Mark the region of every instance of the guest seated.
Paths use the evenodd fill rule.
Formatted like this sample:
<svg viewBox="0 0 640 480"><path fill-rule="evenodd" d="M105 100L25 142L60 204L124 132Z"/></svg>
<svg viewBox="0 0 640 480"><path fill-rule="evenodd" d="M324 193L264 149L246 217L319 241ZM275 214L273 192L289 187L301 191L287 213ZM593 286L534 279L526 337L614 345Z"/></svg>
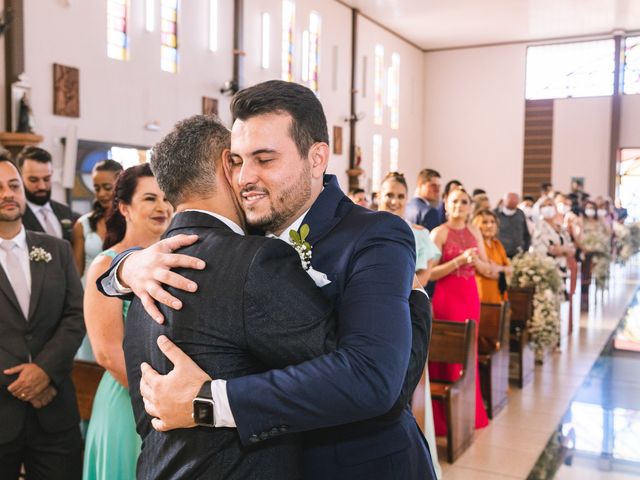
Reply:
<svg viewBox="0 0 640 480"><path fill-rule="evenodd" d="M536 224L531 247L536 252L553 257L564 279L567 275L567 260L575 255L575 248L568 234L562 225L556 224L557 211L554 200L546 196L542 201L540 207L540 211L541 217Z"/></svg>
<svg viewBox="0 0 640 480"><path fill-rule="evenodd" d="M380 187L380 196L379 211L384 211L392 213L403 218L405 213L405 208L408 196L408 187L403 174L395 172L389 172L384 178ZM434 244L430 238L428 230L424 227L407 222L413 231L416 247L416 275L421 285L425 286L429 282L432 266L440 257L440 251Z"/></svg>
<svg viewBox="0 0 640 480"><path fill-rule="evenodd" d="M442 253L441 261L432 269L432 280L436 280L436 287L433 302L434 319L462 322L470 319L477 322L480 316L480 301L475 276L476 272L486 276L491 274L492 268L486 255L482 236L476 227L466 225L471 209L471 198L464 189L458 188L451 191L447 199L448 222L432 231L431 238ZM429 362L429 378L440 380L454 381L460 377L460 365ZM476 376L476 391L475 424L476 428L482 428L488 424L488 418L484 407L480 389L479 376ZM442 404L434 401L433 406L436 435L445 435L447 431L445 412ZM477 369L477 358L474 363Z"/></svg>
<svg viewBox="0 0 640 480"><path fill-rule="evenodd" d="M476 271L476 281L478 285L480 300L483 303L501 303L506 300L507 277L513 273L513 269L507 256L504 248L500 240L496 238L499 222L495 213L488 209L484 209L475 213L472 222L473 226L479 229L482 235L487 256L491 269L488 275L482 274Z"/></svg>
<svg viewBox="0 0 640 480"><path fill-rule="evenodd" d="M126 373L123 347L124 323L130 302L101 295L96 288L96 279L107 270L112 260L118 253L135 246L148 246L158 241L168 226L173 210L160 190L148 164L143 164L126 169L119 177L116 183L111 215L106 221L105 251L96 257L88 270L84 304L85 320L92 348L98 363L106 369L95 396L85 443L83 479L132 479L136 477L136 464L142 442L136 432Z"/></svg>

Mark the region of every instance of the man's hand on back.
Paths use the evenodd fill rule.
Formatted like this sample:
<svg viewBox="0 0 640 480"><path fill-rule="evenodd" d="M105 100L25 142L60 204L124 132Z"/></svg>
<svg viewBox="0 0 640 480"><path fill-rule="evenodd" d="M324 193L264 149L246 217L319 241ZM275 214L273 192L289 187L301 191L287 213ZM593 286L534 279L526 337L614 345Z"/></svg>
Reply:
<svg viewBox="0 0 640 480"><path fill-rule="evenodd" d="M178 428L190 428L195 426L192 414L193 410L192 401L197 395L203 383L212 378L197 365L197 364L165 336L160 336L157 341L159 347L162 352L174 366L173 370L165 375L161 375L146 363L141 364L142 376L140 383L140 391L142 395L146 412L153 417L152 424L157 431L166 431Z"/></svg>
<svg viewBox="0 0 640 480"><path fill-rule="evenodd" d="M205 268L205 262L197 258L179 254L171 253L176 249L193 244L198 240L198 235L184 235L180 234L160 241L145 249L131 253L118 265L117 277L122 285L131 289L140 300L147 313L158 323L163 323L165 319L153 301L157 301L171 308L178 310L182 307L182 302L177 298L171 295L164 289L163 285L190 292L195 292L198 288L197 284L178 274L171 272L172 268L187 268L201 270Z"/></svg>

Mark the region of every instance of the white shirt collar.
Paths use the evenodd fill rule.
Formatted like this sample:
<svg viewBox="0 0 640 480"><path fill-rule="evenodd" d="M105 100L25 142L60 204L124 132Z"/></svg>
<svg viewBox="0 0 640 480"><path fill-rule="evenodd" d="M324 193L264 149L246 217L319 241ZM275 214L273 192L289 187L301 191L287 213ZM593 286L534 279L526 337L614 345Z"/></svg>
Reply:
<svg viewBox="0 0 640 480"><path fill-rule="evenodd" d="M222 222L230 228L234 232L240 235L245 235L245 233L241 227L234 222L227 218L223 216L210 211L197 209L187 209L183 211L185 212L192 211L201 213L209 215L214 217Z"/></svg>
<svg viewBox="0 0 640 480"><path fill-rule="evenodd" d="M12 241L21 249L27 251L28 247L26 239L26 232L24 226L21 226L21 228L19 232L16 236L11 239L0 239L0 243L4 242L5 241Z"/></svg>
<svg viewBox="0 0 640 480"><path fill-rule="evenodd" d="M38 205L31 202L27 200L28 205L34 213L38 213L43 209L47 210L49 212L54 213L50 202L48 202L43 205Z"/></svg>
<svg viewBox="0 0 640 480"><path fill-rule="evenodd" d="M291 239L288 233L292 230L298 231L300 228L305 217L308 213L310 209L308 209L292 223L289 227L284 229L280 235L276 235L270 232L266 232L265 236L272 238L279 238L287 243L291 244Z"/></svg>

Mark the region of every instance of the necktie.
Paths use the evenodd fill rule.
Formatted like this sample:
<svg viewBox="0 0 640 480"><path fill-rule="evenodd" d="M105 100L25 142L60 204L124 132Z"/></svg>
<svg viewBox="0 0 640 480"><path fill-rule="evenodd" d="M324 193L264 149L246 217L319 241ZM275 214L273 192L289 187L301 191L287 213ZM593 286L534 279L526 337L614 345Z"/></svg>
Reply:
<svg viewBox="0 0 640 480"><path fill-rule="evenodd" d="M26 277L19 258L14 249L16 245L14 241L4 241L0 244L0 248L6 251L6 262L7 272L6 272L25 318L28 318L30 297L30 290L27 284Z"/></svg>
<svg viewBox="0 0 640 480"><path fill-rule="evenodd" d="M42 215L44 221L44 225L43 225L45 232L46 233L52 236L58 237L58 236L57 232L50 219L51 216L47 209L43 208L40 211Z"/></svg>

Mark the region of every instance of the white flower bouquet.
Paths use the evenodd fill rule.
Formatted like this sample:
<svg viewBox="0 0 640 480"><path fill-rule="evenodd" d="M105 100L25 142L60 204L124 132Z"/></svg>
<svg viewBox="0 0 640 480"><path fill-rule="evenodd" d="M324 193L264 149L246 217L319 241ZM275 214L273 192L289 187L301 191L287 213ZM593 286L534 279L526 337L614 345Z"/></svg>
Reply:
<svg viewBox="0 0 640 480"><path fill-rule="evenodd" d="M515 256L512 261L514 272L511 282L511 286L523 288L531 287L535 289L533 301L533 315L528 326L529 339L533 345L537 360L541 361L546 350L556 346L559 338L560 328L560 305L564 287L563 281L555 261L550 257L534 252L525 252Z"/></svg>

